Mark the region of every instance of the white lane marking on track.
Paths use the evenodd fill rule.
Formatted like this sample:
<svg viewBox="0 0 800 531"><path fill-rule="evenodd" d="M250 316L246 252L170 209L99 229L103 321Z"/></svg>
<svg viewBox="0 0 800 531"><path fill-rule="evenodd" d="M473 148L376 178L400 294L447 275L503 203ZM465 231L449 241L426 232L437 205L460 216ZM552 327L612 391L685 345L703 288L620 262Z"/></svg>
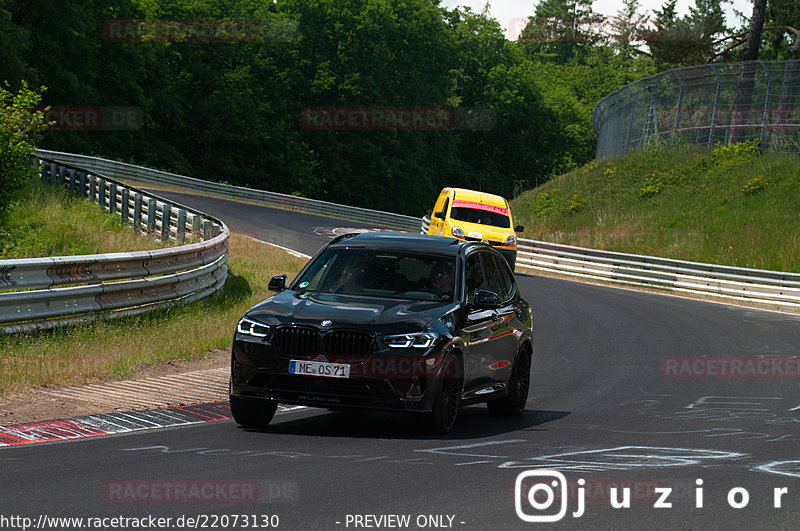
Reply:
<svg viewBox="0 0 800 531"><path fill-rule="evenodd" d="M527 442L527 440L521 439L510 439L512 440L493 441L489 441L478 443L428 449L415 450L415 452L420 452L450 455L466 456L470 457L497 458L501 459L508 458L508 456L504 456L480 454L456 452L451 450L461 450L512 443Z"/></svg>
<svg viewBox="0 0 800 531"><path fill-rule="evenodd" d="M500 465L499 468L523 468L527 467L550 468L561 470L574 470L593 471L672 467L699 465L706 461L716 461L746 457L747 455L735 452L701 449L636 446L621 446L612 448L569 452L532 457L517 461L508 461Z"/></svg>
<svg viewBox="0 0 800 531"><path fill-rule="evenodd" d="M292 249L259 239L248 235L243 235L247 238L253 241L271 246L277 248L286 252L291 255L298 257L305 260L310 260L311 256Z"/></svg>
<svg viewBox="0 0 800 531"><path fill-rule="evenodd" d="M784 400L780 397L754 397L732 396L720 396L713 395L701 397L691 404L685 407L686 409L703 408L712 408L718 406L724 407L735 406L763 406L762 400ZM766 411L769 408L759 407L746 407L737 409L749 410Z"/></svg>
<svg viewBox="0 0 800 531"><path fill-rule="evenodd" d="M800 478L800 460L794 460L790 461L774 461L757 467L753 470L757 470L774 474Z"/></svg>

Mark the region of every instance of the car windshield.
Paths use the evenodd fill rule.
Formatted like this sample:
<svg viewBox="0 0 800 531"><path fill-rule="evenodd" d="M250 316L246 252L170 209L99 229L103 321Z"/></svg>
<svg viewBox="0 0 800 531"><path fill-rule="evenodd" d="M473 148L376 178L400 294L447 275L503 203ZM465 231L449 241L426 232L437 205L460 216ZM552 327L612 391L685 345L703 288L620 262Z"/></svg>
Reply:
<svg viewBox="0 0 800 531"><path fill-rule="evenodd" d="M497 212L491 212L487 210L468 207L457 207L452 207L450 215L452 219L465 222L475 223L503 228L509 228L511 224L508 216Z"/></svg>
<svg viewBox="0 0 800 531"><path fill-rule="evenodd" d="M455 258L435 257L403 251L383 251L363 249L329 248L312 263L295 285L298 290L325 293L419 300L446 301L453 301Z"/></svg>

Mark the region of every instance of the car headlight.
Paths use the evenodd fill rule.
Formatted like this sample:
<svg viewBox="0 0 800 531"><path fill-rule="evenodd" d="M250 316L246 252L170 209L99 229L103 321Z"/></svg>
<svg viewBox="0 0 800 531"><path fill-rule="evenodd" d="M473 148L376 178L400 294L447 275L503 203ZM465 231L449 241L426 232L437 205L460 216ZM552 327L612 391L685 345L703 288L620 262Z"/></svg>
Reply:
<svg viewBox="0 0 800 531"><path fill-rule="evenodd" d="M462 229L458 227L452 227L451 232L452 235L457 238L465 239L465 235Z"/></svg>
<svg viewBox="0 0 800 531"><path fill-rule="evenodd" d="M517 239L515 235L509 235L505 241L504 245L507 246L516 246L517 242Z"/></svg>
<svg viewBox="0 0 800 531"><path fill-rule="evenodd" d="M237 332L243 334L261 338L266 337L269 333L270 329L269 325L264 324L246 317L244 317L237 323Z"/></svg>
<svg viewBox="0 0 800 531"><path fill-rule="evenodd" d="M423 332L384 336L383 340L386 345L391 348L414 348L425 349L430 347L439 336L435 332L428 331Z"/></svg>

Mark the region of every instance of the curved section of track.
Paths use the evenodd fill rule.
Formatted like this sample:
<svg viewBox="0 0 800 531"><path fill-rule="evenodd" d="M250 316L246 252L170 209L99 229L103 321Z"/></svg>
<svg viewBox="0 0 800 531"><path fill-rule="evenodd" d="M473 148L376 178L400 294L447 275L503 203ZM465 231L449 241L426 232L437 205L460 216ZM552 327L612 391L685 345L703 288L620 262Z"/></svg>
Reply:
<svg viewBox="0 0 800 531"><path fill-rule="evenodd" d="M429 438L406 416L334 412L309 408L278 413L268 433L251 432L224 421L53 444L1 449L3 492L0 513L61 516L157 516L173 518L202 514L278 515L284 529L355 529L408 521L407 529L442 527L462 529L528 528L515 509L515 480L522 471L545 469L559 471L568 480L567 513L556 526L593 528L668 528L794 527L800 515L800 395L796 370L800 344L800 318L788 315L534 276L518 276L519 284L535 309L535 346L531 395L526 414L515 420L489 417L484 406L464 408L452 436ZM326 239L313 229L351 223L180 194L174 197L224 220L231 228L311 255ZM233 481L251 497L175 498L177 489L184 493L199 482L229 493ZM611 486L631 488L630 508L613 509L609 499ZM668 489L671 508L657 508L657 489ZM586 508L578 518L578 479L582 478ZM746 489L750 500L745 508L732 508L744 494L734 488ZM535 518L543 515L523 499L520 508ZM786 488L780 508L775 508L775 488ZM748 374L746 361L765 361ZM697 480L702 480L702 507L698 507ZM725 376L736 362L740 372Z"/></svg>

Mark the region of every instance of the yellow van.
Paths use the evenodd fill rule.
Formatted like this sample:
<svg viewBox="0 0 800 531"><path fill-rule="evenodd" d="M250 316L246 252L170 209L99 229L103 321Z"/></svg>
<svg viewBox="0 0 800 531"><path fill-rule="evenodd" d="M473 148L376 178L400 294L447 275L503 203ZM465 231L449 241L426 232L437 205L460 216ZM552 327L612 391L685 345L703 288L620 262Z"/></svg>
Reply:
<svg viewBox="0 0 800 531"><path fill-rule="evenodd" d="M507 199L500 196L472 190L457 188L443 188L435 203L429 227L428 234L453 237L463 241L482 241L496 248L507 260L513 270L517 253L517 240L516 233L524 231L524 227L520 225L514 227Z"/></svg>

